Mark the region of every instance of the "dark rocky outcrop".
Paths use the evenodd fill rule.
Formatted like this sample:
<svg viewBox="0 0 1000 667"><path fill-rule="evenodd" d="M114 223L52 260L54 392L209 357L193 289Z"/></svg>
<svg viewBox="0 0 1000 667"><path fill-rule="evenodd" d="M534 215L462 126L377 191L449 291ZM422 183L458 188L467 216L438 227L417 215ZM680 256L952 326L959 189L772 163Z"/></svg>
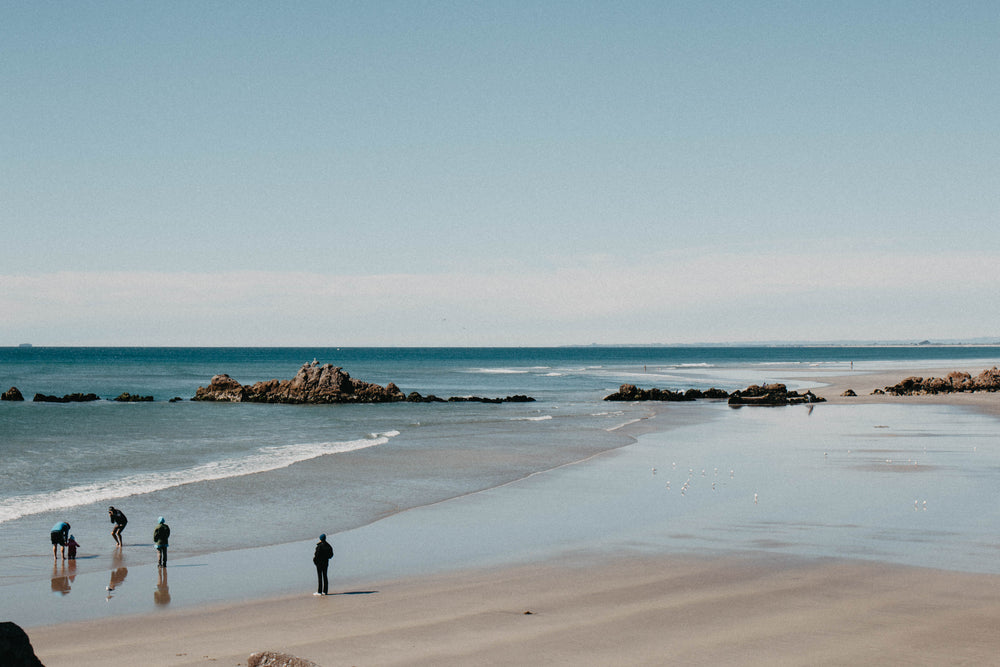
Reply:
<svg viewBox="0 0 1000 667"><path fill-rule="evenodd" d="M996 367L982 371L979 375L973 377L969 373L956 371L950 373L944 378L911 376L892 386L885 387L885 393L897 396L965 392L995 392L1000 391L1000 370Z"/></svg>
<svg viewBox="0 0 1000 667"><path fill-rule="evenodd" d="M405 397L395 384L390 383L383 387L379 385L352 379L348 373L339 367L315 362L302 366L292 380L266 380L246 387L226 374L213 376L209 387L199 387L192 400L199 401L306 404L347 403L378 403L404 401Z"/></svg>
<svg viewBox="0 0 1000 667"><path fill-rule="evenodd" d="M856 392L852 389L848 389L842 393L841 396L844 397L855 397L857 396Z"/></svg>
<svg viewBox="0 0 1000 667"><path fill-rule="evenodd" d="M352 379L348 373L341 368L328 364L322 365L315 362L302 366L292 380L269 380L249 385L243 385L226 374L213 376L209 387L199 387L192 401L199 401L310 404L413 402L417 403L460 402L500 403L507 402L531 402L536 399L523 395L509 396L505 398L488 398L473 396L444 399L433 395L423 396L416 392L405 395L392 381L384 386Z"/></svg>
<svg viewBox="0 0 1000 667"><path fill-rule="evenodd" d="M14 623L9 622L0 622L0 663L5 667L44 667L34 652L27 634L21 627Z"/></svg>
<svg viewBox="0 0 1000 667"><path fill-rule="evenodd" d="M780 406L822 402L826 400L808 391L803 394L793 391L788 391L786 385L779 383L760 385L752 385L746 389L734 392L729 398L728 404L735 407L748 406Z"/></svg>
<svg viewBox="0 0 1000 667"><path fill-rule="evenodd" d="M33 402L71 403L99 401L100 397L93 393L74 393L65 395L61 397L36 393L33 398Z"/></svg>
<svg viewBox="0 0 1000 667"><path fill-rule="evenodd" d="M147 396L133 395L127 392L124 392L113 400L117 402L154 402L154 396Z"/></svg>
<svg viewBox="0 0 1000 667"><path fill-rule="evenodd" d="M264 651L251 654L248 659L247 667L320 667L317 663L301 658L287 654L273 651Z"/></svg>
<svg viewBox="0 0 1000 667"><path fill-rule="evenodd" d="M17 387L11 387L10 389L0 395L0 401L24 401L24 397Z"/></svg>
<svg viewBox="0 0 1000 667"><path fill-rule="evenodd" d="M712 388L707 390L689 389L683 392L655 388L647 389L641 389L631 384L622 384L618 391L605 397L604 401L655 401L674 402L693 401L699 399L724 399L729 397L728 391Z"/></svg>

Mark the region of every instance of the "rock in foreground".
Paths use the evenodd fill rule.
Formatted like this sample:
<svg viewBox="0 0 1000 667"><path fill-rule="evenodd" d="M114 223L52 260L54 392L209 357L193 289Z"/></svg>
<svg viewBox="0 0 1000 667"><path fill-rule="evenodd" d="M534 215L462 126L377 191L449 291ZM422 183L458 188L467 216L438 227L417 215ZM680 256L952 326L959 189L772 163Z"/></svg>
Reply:
<svg viewBox="0 0 1000 667"><path fill-rule="evenodd" d="M21 627L12 622L0 622L0 663L6 667L44 667L34 652L27 634Z"/></svg>
<svg viewBox="0 0 1000 667"><path fill-rule="evenodd" d="M264 651L251 654L246 665L249 667L320 667L315 663L305 659L282 653L271 651Z"/></svg>

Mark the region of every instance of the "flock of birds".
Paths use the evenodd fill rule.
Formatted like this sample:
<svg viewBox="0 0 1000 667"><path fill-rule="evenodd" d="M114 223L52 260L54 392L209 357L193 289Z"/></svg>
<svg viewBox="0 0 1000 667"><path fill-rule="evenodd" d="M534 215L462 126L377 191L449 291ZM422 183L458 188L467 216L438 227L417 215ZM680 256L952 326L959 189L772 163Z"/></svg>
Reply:
<svg viewBox="0 0 1000 667"><path fill-rule="evenodd" d="M689 468L687 478L681 488L680 493L683 497L690 487L690 485L695 476L695 472L693 468ZM711 487L713 491L717 491L717 481L712 480ZM702 469L701 473L701 477L708 477L707 469ZM730 479L735 478L735 470L730 469L729 474ZM715 467L713 476L718 478L719 472L719 468ZM651 471L653 475L657 475L657 467L652 467ZM671 490L671 481L666 481L666 488ZM676 470L677 466L676 461L672 465L672 470ZM754 503L758 501L756 492L754 495Z"/></svg>
<svg viewBox="0 0 1000 667"><path fill-rule="evenodd" d="M687 477L680 489L680 496L686 496L692 482L695 478L695 469L689 467ZM914 511L927 511L927 501L914 500ZM902 463L902 461L886 457L885 462L887 464ZM756 491L753 495L753 502L755 505L759 504L759 495ZM906 459L906 465L917 465L916 459ZM713 479L711 486L712 491L718 490L717 482ZM735 479L735 470L729 469L729 479ZM701 477L706 478L708 475L707 469L701 469ZM719 474L719 468L715 467L713 471L713 477L717 478ZM657 475L658 470L655 466L650 469L653 476ZM667 479L666 484L666 490L671 490L671 481ZM671 466L671 470L677 470L677 463L673 462ZM828 458L829 452L823 452L824 459ZM848 455L852 453L852 450L847 450Z"/></svg>

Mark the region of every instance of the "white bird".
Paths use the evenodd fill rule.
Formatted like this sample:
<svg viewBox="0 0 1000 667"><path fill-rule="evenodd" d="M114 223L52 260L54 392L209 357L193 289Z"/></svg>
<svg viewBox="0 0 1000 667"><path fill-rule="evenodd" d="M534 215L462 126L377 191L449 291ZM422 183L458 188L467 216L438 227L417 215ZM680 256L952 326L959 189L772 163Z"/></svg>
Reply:
<svg viewBox="0 0 1000 667"><path fill-rule="evenodd" d="M757 504L758 504L758 495L756 492L754 495L754 503Z"/></svg>

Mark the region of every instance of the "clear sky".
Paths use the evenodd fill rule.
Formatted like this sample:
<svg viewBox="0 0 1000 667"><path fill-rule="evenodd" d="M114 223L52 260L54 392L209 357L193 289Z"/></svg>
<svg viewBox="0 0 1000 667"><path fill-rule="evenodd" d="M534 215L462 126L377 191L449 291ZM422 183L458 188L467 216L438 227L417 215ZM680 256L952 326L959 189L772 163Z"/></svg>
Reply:
<svg viewBox="0 0 1000 667"><path fill-rule="evenodd" d="M1000 3L991 2L628 2L327 1L321 2L0 2L0 345L532 345L809 340L937 339L1000 336Z"/></svg>

